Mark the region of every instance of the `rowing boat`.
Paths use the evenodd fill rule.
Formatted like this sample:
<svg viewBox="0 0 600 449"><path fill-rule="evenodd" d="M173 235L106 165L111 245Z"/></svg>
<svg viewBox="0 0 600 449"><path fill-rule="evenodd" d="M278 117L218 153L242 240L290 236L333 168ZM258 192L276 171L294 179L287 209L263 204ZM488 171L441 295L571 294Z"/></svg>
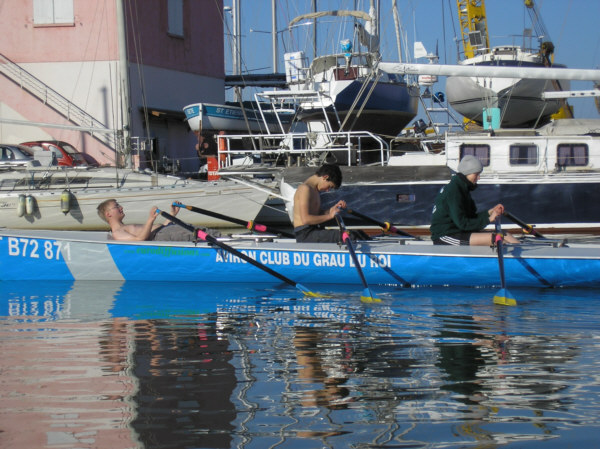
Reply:
<svg viewBox="0 0 600 449"><path fill-rule="evenodd" d="M110 240L105 232L85 231L50 231L1 229L0 234L0 280L101 280L254 283L269 283L278 280L263 266L280 275L305 284L360 284L361 280L345 245L301 243L268 235L248 234L219 239L220 246L207 242L126 242ZM435 246L429 241L401 238L383 237L372 240L355 242L355 252L365 277L370 285L433 286L499 286L497 252L492 247L471 247ZM549 287L600 287L600 243L570 243L566 245L553 241L532 240L520 245L503 245L505 275L510 286ZM257 261L255 266L234 253L236 252Z"/></svg>

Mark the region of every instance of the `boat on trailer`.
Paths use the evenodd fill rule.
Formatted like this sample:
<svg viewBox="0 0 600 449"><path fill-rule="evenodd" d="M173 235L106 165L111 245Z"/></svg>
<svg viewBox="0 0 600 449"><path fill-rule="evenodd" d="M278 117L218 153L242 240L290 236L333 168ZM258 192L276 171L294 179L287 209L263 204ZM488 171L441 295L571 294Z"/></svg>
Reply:
<svg viewBox="0 0 600 449"><path fill-rule="evenodd" d="M221 131L228 132L258 132L262 133L271 132L277 132L287 128L291 119L290 113L284 113L277 116L269 112L263 113L257 104L257 108L244 108L229 104L196 103L185 106L183 110L186 116L186 119L192 131L196 132L209 131L217 132Z"/></svg>
<svg viewBox="0 0 600 449"><path fill-rule="evenodd" d="M487 120L499 120L502 126L508 128L530 126L537 123L546 124L562 107L560 100L544 100L543 93L570 89L569 80L538 80L537 79L474 77L448 77L446 84L446 91L449 103L458 113L482 126L486 125ZM463 60L459 63L466 66L532 67L541 68L546 67L541 52L528 51L517 46L501 46L492 48L489 52ZM564 67L559 64L553 67Z"/></svg>
<svg viewBox="0 0 600 449"><path fill-rule="evenodd" d="M353 285L362 283L346 245L301 243L264 234L249 234L217 239L197 242L127 242L110 240L106 232L11 230L3 228L0 232L0 281L25 281L119 280L134 281L258 283L277 283L279 279L261 266L304 285L331 284ZM355 242L352 246L366 280L370 285L491 287L500 285L498 255L494 247L446 246L433 245L431 241L386 236L371 240ZM600 287L600 244L563 242L528 238L522 245L502 245L505 276L510 287ZM245 257L256 261L260 267L248 262Z"/></svg>

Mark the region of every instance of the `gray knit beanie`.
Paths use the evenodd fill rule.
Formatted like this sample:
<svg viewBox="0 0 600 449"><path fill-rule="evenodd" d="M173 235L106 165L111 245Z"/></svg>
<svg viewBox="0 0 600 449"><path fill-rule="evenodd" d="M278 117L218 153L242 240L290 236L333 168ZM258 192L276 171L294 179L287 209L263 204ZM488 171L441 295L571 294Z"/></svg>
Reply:
<svg viewBox="0 0 600 449"><path fill-rule="evenodd" d="M475 173L481 173L483 169L483 166L479 160L479 159L472 155L467 155L463 157L458 166L458 171L463 174L467 175Z"/></svg>

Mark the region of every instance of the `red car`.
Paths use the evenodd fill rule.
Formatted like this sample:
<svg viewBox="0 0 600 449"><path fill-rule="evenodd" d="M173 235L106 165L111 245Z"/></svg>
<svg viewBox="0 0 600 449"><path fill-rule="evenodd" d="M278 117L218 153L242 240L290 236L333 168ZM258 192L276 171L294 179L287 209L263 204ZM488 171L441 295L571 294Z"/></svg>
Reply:
<svg viewBox="0 0 600 449"><path fill-rule="evenodd" d="M33 150L42 149L46 151L52 151L55 156L57 165L60 166L84 166L89 165L84 156L84 154L75 149L72 145L62 141L31 141L19 144L32 148Z"/></svg>

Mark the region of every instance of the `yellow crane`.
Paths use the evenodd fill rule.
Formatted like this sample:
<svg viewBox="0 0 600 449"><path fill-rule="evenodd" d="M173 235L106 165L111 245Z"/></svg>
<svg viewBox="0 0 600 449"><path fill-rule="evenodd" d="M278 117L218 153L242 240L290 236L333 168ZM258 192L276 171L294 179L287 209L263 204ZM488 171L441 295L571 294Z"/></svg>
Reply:
<svg viewBox="0 0 600 449"><path fill-rule="evenodd" d="M473 58L479 50L489 50L489 39L486 16L485 4L484 0L457 0L458 13L459 19L459 24L461 31L461 36L465 58Z"/></svg>

